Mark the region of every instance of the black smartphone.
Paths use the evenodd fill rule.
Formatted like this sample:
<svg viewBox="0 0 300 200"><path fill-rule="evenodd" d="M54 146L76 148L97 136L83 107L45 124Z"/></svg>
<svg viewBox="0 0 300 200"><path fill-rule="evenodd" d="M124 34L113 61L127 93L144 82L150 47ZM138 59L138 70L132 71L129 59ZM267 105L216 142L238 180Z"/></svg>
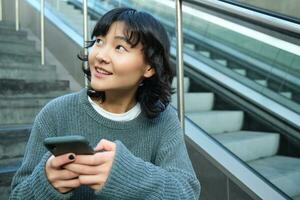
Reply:
<svg viewBox="0 0 300 200"><path fill-rule="evenodd" d="M95 153L93 149L89 144L85 137L77 135L74 135L70 136L51 137L44 139L44 144L47 149L55 156L57 156L68 153L73 153L77 155L91 155Z"/></svg>

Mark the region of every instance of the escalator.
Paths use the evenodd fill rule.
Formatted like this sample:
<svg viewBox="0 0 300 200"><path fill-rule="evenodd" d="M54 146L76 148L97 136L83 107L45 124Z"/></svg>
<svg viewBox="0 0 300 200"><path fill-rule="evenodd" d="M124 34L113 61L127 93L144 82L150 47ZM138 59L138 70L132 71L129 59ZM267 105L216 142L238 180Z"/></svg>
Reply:
<svg viewBox="0 0 300 200"><path fill-rule="evenodd" d="M189 5L184 7L190 10L188 14L184 14L184 53L185 77L184 84L186 117L189 122L197 127L197 131L201 131L226 152L236 161L245 167L244 174L250 174L261 180L265 185L261 188L248 189L241 177L235 177L233 171L237 169L237 165L225 170L216 157L210 158L221 173L227 176L225 187L212 192L218 183L210 184L208 178L215 181L214 177L206 177L206 171L200 165L205 165L203 156L196 152L194 148L188 145L189 152L195 169L202 185L201 199L224 199L217 195L224 190L230 200L230 194L238 194L240 190L245 192L247 197L236 196L236 199L263 199L259 194L259 189L276 191L284 199L300 199L300 111L300 71L297 67L300 62L300 52L291 52L286 49L281 49L250 37L238 34L233 30L224 29L224 24L218 25L209 21L205 21L206 17L214 15L213 11L208 11L189 0ZM128 0L124 1L89 1L89 31L94 26L98 18L113 7L128 6L151 12L162 22L169 33L172 43L171 55L175 71L175 28L174 21L175 17L174 2L168 1L141 1ZM60 17L78 33L82 34L82 2L77 0L59 1ZM172 97L172 106L177 107L176 93ZM49 3L49 8L55 10L57 5ZM176 88L176 76L172 85ZM235 191L231 192L231 183ZM234 22L229 25L234 25L238 24ZM259 33L254 30L250 33ZM197 18L197 13L202 16Z"/></svg>

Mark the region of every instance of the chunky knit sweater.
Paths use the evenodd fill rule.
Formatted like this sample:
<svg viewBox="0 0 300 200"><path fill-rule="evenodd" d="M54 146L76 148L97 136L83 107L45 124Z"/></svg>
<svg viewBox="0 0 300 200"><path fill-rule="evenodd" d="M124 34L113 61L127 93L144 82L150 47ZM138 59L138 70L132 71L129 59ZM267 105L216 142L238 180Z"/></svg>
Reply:
<svg viewBox="0 0 300 200"><path fill-rule="evenodd" d="M185 199L190 200L199 198L200 186L196 177L189 159L184 141L183 134L178 121L175 110L169 106L157 117L153 119L148 119L143 111L137 118L127 122L121 122L113 121L103 117L94 110L88 99L86 89L82 89L80 92L63 96L53 100L44 107L36 117L26 149L23 161L12 182L12 190L10 199L39 199L128 199L132 200L137 199L145 199L154 200L159 199L168 200ZM64 135L84 135L94 147L102 138L107 139L116 143L116 153L112 168L106 183L100 191L95 191L84 185L81 186L67 193L61 193L54 188L47 179L45 172L45 164L48 159L50 154L43 145L43 141L46 137L60 136Z"/></svg>

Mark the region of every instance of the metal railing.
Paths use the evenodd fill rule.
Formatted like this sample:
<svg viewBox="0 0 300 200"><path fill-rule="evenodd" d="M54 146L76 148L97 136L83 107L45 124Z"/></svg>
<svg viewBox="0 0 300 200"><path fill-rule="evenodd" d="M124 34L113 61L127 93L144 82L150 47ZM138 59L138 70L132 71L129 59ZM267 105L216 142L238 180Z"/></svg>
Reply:
<svg viewBox="0 0 300 200"><path fill-rule="evenodd" d="M15 23L16 31L19 31L19 27L20 29L19 24L20 24L19 21L20 20L19 15L19 0L15 0Z"/></svg>
<svg viewBox="0 0 300 200"><path fill-rule="evenodd" d="M182 129L185 130L184 121L185 114L184 113L184 83L183 54L182 55L183 49L183 44L182 25L182 0L176 0L176 30L177 38L176 36L177 42L176 55L177 65L176 63L177 75L178 79L177 80L177 88L178 94L177 92L178 103L178 107L177 105L178 111L178 115L181 125Z"/></svg>
<svg viewBox="0 0 300 200"><path fill-rule="evenodd" d="M0 20L1 22L3 18L2 15L3 15L2 8L2 0L0 0Z"/></svg>
<svg viewBox="0 0 300 200"><path fill-rule="evenodd" d="M225 11L232 14L241 16L243 18L263 23L268 26L271 26L276 29L280 29L284 31L285 33L290 32L300 35L300 25L295 23L291 22L281 19L264 14L260 13L244 8L224 2L216 0L185 0L185 3L186 2L198 5L202 5L219 10Z"/></svg>
<svg viewBox="0 0 300 200"><path fill-rule="evenodd" d="M87 0L83 0L83 42L84 56L87 56L88 55L88 51L87 48L84 48L86 44L86 41L88 41L88 14L87 10L88 8L87 4ZM86 74L85 76L85 87L89 86L88 85L88 80ZM87 69L88 67L88 63L86 62L84 62L84 68Z"/></svg>
<svg viewBox="0 0 300 200"><path fill-rule="evenodd" d="M40 18L41 26L40 24L41 28L41 65L45 65L45 38L44 23L44 0L41 0L40 7Z"/></svg>

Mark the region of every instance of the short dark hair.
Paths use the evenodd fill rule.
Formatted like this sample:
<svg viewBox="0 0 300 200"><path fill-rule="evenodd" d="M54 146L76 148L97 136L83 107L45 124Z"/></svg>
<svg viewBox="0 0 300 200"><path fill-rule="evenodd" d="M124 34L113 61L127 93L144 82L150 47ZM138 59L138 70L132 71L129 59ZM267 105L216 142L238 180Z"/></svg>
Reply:
<svg viewBox="0 0 300 200"><path fill-rule="evenodd" d="M169 58L170 46L168 35L161 23L148 13L135 10L131 8L116 8L104 14L94 27L91 37L92 41L88 42L85 48L91 47L95 42L94 38L98 36L105 36L108 32L111 25L115 22L124 22L126 29L124 33L132 47L134 47L140 43L141 43L143 47L142 51L144 56L145 62L155 69L155 74L149 78L144 79L143 85L138 88L136 97L141 106L142 110L146 113L147 117L152 118L156 117L160 112L164 111L169 103L172 92L171 84L173 76ZM99 98L103 101L105 101L105 93L102 91L96 91L89 85L88 94L91 97L95 97ZM89 68L85 70L83 66L83 70L89 81L91 81L91 73ZM83 61L88 62L88 56L81 55L77 56Z"/></svg>

